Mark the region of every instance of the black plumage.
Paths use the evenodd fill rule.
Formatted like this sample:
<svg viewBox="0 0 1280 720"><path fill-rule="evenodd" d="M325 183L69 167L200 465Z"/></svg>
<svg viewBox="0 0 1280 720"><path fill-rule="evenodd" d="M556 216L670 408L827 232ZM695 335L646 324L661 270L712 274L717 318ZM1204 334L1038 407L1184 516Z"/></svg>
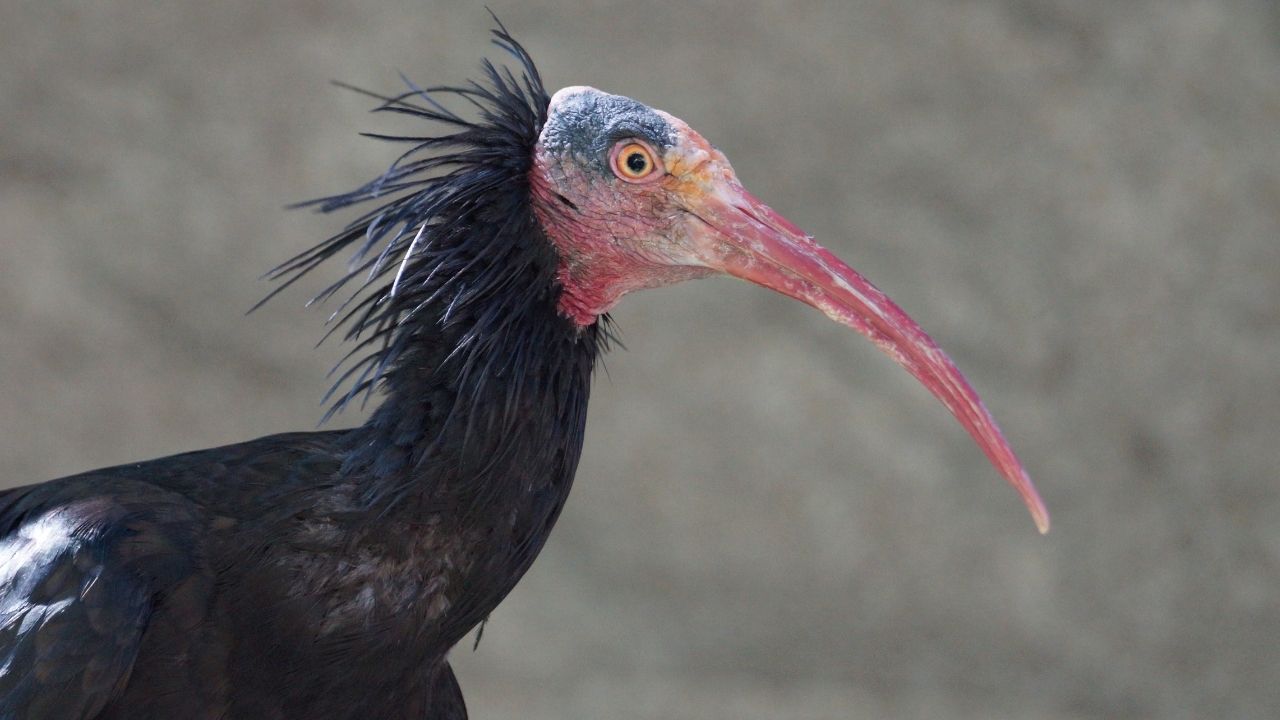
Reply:
<svg viewBox="0 0 1280 720"><path fill-rule="evenodd" d="M354 252L349 271L319 297L355 289L334 319L355 346L334 390L337 409L358 394L381 391L384 399L366 423L354 429L282 435L5 490L0 500L0 718L464 718L466 713L445 654L508 593L540 550L564 503L580 456L591 372L609 334L601 323L580 329L557 311L556 254L531 211L528 172L549 99L526 52L499 26L494 41L517 59L517 72L485 63L483 83L408 91L378 108L430 121L445 129L437 136L388 139L411 145L382 176L352 192L315 202L324 212L371 201L381 203L332 238L275 269L271 276L290 284L336 254ZM451 96L467 102L472 120L447 109L432 96Z"/></svg>

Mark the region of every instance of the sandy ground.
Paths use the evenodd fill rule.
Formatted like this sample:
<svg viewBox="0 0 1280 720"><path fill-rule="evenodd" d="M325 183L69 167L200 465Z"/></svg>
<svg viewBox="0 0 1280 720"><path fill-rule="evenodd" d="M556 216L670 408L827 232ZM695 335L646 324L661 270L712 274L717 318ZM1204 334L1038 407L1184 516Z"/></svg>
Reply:
<svg viewBox="0 0 1280 720"><path fill-rule="evenodd" d="M633 96L681 116L726 151L747 186L873 278L931 331L979 388L1038 482L1054 514L1054 532L1041 539L1017 501L943 409L868 343L800 305L732 280L705 281L626 299L616 314L630 350L612 355L597 385L579 483L555 535L531 574L493 617L479 650L454 653L474 718L1259 718L1280 716L1280 71L1280 10L1271 2L878 1L729 4L489 1L536 56L551 87L587 83ZM281 209L285 203L351 187L384 168L392 151L355 134L387 127L362 98L327 85L335 77L392 92L398 69L425 84L471 77L486 48L488 19L479 2L0 2L0 484L21 484L115 463L314 426L337 346L312 349L324 319L295 292L248 319L242 313L268 288L256 276L335 227L337 219Z"/></svg>

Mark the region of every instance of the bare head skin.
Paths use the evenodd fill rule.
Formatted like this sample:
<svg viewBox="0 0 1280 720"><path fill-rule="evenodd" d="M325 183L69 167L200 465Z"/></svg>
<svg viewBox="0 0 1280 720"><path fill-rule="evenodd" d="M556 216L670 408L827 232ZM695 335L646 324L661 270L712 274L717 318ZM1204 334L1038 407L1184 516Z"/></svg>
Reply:
<svg viewBox="0 0 1280 720"><path fill-rule="evenodd" d="M953 413L998 470L1021 495L1041 533L1049 531L1049 514L1025 471L983 403L950 359L906 313L872 284L742 187L726 157L683 121L631 99L580 86L562 88L552 97L530 176L536 215L560 254L561 313L582 326L589 325L631 291L721 273L753 282L811 305L834 320L863 334L915 377Z"/></svg>

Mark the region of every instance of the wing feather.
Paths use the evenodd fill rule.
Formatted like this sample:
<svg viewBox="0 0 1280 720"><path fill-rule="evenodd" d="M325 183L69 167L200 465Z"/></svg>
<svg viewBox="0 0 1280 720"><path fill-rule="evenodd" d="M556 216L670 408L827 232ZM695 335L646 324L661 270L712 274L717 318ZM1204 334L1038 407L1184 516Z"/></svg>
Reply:
<svg viewBox="0 0 1280 720"><path fill-rule="evenodd" d="M0 720L27 718L93 719L126 685L152 612L159 576L148 571L147 553L138 554L138 542L154 545L155 525L131 522L135 513L108 495L85 496L82 487L60 487L57 483L0 494L0 605Z"/></svg>

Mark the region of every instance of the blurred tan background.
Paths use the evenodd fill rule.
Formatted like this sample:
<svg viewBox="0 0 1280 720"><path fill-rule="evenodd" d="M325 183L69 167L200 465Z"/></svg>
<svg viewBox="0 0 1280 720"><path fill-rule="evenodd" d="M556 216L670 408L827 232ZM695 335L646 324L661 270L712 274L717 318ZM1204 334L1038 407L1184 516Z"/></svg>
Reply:
<svg viewBox="0 0 1280 720"><path fill-rule="evenodd" d="M530 575L493 617L479 650L454 653L473 718L1265 718L1280 714L1280 8L1270 2L882 1L724 4L489 0L539 62L549 87L586 83L633 96L681 116L726 151L747 186L874 279L933 333L980 390L1038 482L1054 515L1054 532L1041 539L1017 500L941 406L868 343L800 305L732 280L707 281L627 298L616 314L630 350L611 355L597 385L578 485L557 531ZM269 288L257 275L333 230L343 219L282 210L286 203L353 187L387 166L394 149L355 135L388 127L363 98L327 85L334 78L393 93L399 69L423 85L473 77L491 24L479 2L0 2L0 484L22 484L102 466L314 426L337 345L313 349L325 317L293 292L247 319L242 313Z"/></svg>

